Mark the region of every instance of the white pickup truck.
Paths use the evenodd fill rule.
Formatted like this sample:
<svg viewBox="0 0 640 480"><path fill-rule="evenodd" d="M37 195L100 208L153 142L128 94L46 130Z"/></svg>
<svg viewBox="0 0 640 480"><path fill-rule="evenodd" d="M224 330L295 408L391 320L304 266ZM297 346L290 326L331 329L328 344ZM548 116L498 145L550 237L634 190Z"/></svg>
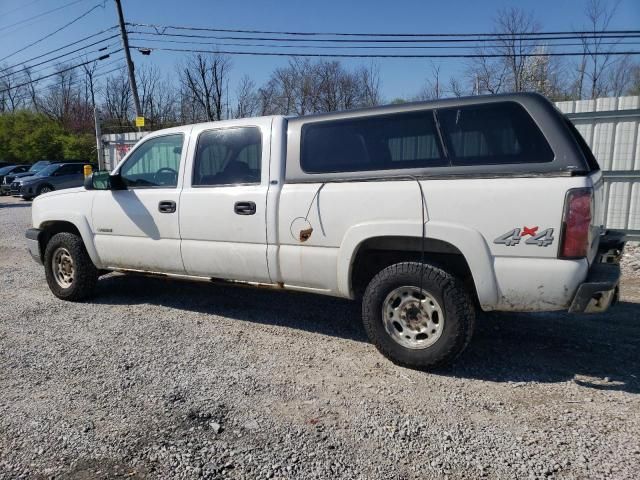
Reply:
<svg viewBox="0 0 640 480"><path fill-rule="evenodd" d="M444 100L298 117L271 116L189 125L155 132L142 139L112 172L97 172L86 179L85 187L48 193L33 202L33 227L26 232L30 253L44 265L49 287L58 298L76 301L90 296L100 275L110 271L141 271L187 278L219 279L361 300L364 325L369 337L382 353L399 364L419 368L437 367L453 360L471 340L476 311L604 311L617 299L620 271L617 261L624 243L603 229L602 175L594 156L571 123L544 98L533 93Z"/></svg>

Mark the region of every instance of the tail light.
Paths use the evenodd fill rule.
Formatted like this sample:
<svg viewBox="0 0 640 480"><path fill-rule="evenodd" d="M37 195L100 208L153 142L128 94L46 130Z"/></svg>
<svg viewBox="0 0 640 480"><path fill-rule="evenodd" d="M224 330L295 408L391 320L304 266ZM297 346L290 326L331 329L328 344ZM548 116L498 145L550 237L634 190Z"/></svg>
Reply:
<svg viewBox="0 0 640 480"><path fill-rule="evenodd" d="M592 206L593 190L590 188L569 189L566 197L564 209L562 235L560 249L560 258L581 258L587 256L590 243L590 228L592 216Z"/></svg>

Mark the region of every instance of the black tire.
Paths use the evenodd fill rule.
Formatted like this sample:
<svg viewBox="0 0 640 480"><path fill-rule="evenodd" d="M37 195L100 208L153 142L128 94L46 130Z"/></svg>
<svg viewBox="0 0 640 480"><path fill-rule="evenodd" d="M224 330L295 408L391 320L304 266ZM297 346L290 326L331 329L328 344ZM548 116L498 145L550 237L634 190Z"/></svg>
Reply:
<svg viewBox="0 0 640 480"><path fill-rule="evenodd" d="M82 240L79 236L71 233L64 232L54 235L48 242L45 250L44 259L45 272L48 285L53 294L60 299L71 301L79 301L87 298L92 295L98 278L98 272L87 252ZM63 286L56 278L53 268L54 255L59 251L63 253L63 248L68 253L72 261L73 276L71 281L67 287Z"/></svg>
<svg viewBox="0 0 640 480"><path fill-rule="evenodd" d="M36 195L41 195L41 194L50 192L55 190L56 189L52 186L48 184L44 184L39 186L36 193L38 194ZM45 191L42 190L47 190Z"/></svg>
<svg viewBox="0 0 640 480"><path fill-rule="evenodd" d="M382 354L395 363L402 366L419 369L433 369L450 364L461 354L471 340L475 322L475 310L473 301L462 281L445 271L432 265L415 262L405 262L392 265L379 272L371 281L366 289L362 304L362 312L364 327L370 340ZM443 310L444 320L441 331L433 344L424 348L413 349L402 345L387 331L383 317L383 304L390 293L407 286L414 287L419 291L422 270L422 290L432 296Z"/></svg>

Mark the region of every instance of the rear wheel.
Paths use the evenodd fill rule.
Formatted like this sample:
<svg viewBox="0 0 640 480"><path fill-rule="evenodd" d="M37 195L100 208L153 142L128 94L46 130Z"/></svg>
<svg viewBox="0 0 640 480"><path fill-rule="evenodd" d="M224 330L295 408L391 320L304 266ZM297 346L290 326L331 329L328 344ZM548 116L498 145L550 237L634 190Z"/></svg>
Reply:
<svg viewBox="0 0 640 480"><path fill-rule="evenodd" d="M382 354L397 364L413 368L435 368L451 363L466 347L472 336L475 319L475 311L470 295L460 280L441 269L431 265L414 262L406 262L389 266L377 274L367 287L363 299L363 320L365 329L370 339Z"/></svg>
<svg viewBox="0 0 640 480"><path fill-rule="evenodd" d="M80 237L71 233L63 232L53 236L48 243L45 250L44 263L47 282L52 292L59 298L71 301L77 301L87 298L93 293L98 277L98 272L88 254Z"/></svg>

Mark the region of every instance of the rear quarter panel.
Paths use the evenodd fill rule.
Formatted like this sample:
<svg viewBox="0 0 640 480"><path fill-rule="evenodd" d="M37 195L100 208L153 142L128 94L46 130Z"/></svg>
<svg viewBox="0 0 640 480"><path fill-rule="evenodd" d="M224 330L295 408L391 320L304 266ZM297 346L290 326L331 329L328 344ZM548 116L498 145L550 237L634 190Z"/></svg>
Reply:
<svg viewBox="0 0 640 480"><path fill-rule="evenodd" d="M567 189L588 186L588 177L552 176L519 178L479 178L422 180L426 203L426 237L450 242L462 252L470 266L479 300L484 309L521 310L550 310L566 308L578 285L584 280L588 266L585 260L557 260L561 230L563 206ZM420 191L415 181L360 181L326 184L312 203L312 199L320 187L320 183L285 184L282 188L278 221L280 280L289 285L317 290L336 295L351 297L350 276L351 264L361 243L368 238L387 235L421 236ZM550 229L553 240L546 247L525 242L531 235L511 246L494 240L515 229L525 229L538 233ZM307 221L314 230L308 241L301 242L298 235L308 210Z"/></svg>

